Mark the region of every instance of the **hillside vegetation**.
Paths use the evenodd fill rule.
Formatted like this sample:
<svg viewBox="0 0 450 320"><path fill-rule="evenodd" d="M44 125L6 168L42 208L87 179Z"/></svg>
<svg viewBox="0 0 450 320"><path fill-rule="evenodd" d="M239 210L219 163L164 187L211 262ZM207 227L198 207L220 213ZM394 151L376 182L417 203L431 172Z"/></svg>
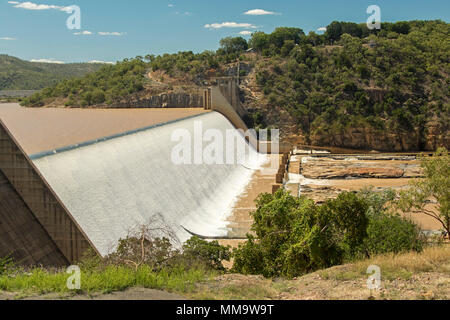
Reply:
<svg viewBox="0 0 450 320"><path fill-rule="evenodd" d="M6 55L0 55L0 90L39 90L55 84L64 79L83 76L88 73L97 71L103 64L83 63L62 64L48 63L41 63L25 61L17 58Z"/></svg>
<svg viewBox="0 0 450 320"><path fill-rule="evenodd" d="M26 106L41 106L56 103L72 107L84 107L98 105L111 106L123 100L138 99L155 88L155 82L168 85L166 90L173 90L172 84L202 86L214 84L214 76L241 76L242 103L250 112L249 124L257 128L276 127L281 129L283 139L317 145L396 151L434 150L441 146L450 147L449 125L450 105L450 25L442 21L409 21L411 22L384 23L381 31L369 31L365 25L348 22L334 22L329 25L325 34L321 35L312 32L307 35L300 28L278 28L270 34L255 31L248 42L240 37L222 39L218 50L199 53L183 52L158 56L150 55L124 61L114 66L106 66L97 72L78 79L64 81L25 100ZM153 74L153 79L148 79L147 74Z"/></svg>

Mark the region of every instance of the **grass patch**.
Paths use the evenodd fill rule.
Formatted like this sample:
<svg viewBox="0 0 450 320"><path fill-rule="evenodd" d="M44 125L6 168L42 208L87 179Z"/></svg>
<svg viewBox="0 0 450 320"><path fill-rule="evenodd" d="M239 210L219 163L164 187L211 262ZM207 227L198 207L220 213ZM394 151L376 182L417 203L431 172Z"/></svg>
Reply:
<svg viewBox="0 0 450 320"><path fill-rule="evenodd" d="M399 279L408 280L415 274L430 272L435 272L444 273L450 275L450 247L446 246L441 247L433 247L425 249L422 253L413 252L397 255L391 254L381 255L369 260L358 261L348 265L335 267L330 269L318 271L318 275L324 280L348 281L367 277L366 271L370 265L376 265L380 267L382 271L382 279L389 280Z"/></svg>
<svg viewBox="0 0 450 320"><path fill-rule="evenodd" d="M134 287L140 287L163 290L180 293L186 293L194 289L196 283L212 278L216 273L197 268L190 269L176 268L167 271L163 270L155 273L149 266L143 266L136 270L131 268L120 266L108 266L104 270L98 271L82 271L81 278L81 289L76 293L110 293L116 291L122 291ZM66 283L70 275L63 271L55 272L50 272L43 269L35 269L28 273L22 272L11 275L0 275L0 290L8 292L17 292L29 294L36 294L57 293L64 294L74 292L67 288Z"/></svg>

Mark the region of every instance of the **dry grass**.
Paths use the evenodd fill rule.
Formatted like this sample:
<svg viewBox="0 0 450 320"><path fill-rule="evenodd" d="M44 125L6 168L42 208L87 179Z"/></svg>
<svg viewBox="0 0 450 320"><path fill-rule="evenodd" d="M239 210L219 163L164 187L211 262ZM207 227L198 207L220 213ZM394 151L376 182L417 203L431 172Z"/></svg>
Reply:
<svg viewBox="0 0 450 320"><path fill-rule="evenodd" d="M376 265L380 267L383 273L384 279L391 280L399 278L408 279L413 275L420 273L433 272L444 273L450 275L450 246L443 247L434 247L425 249L423 253L417 253L413 252L399 255L395 255L391 254L378 256L372 259L357 262L349 265L341 266L318 272L318 274L327 279L344 280L349 280L358 278L366 275L367 268L371 265Z"/></svg>
<svg viewBox="0 0 450 320"><path fill-rule="evenodd" d="M199 299L272 299L309 300L313 299L322 300L355 300L376 299L402 300L421 299L450 299L450 246L428 248L422 253L408 253L400 255L385 255L347 265L339 266L309 274L295 280L275 279L265 279L259 276L227 275L221 276L212 281L199 284L196 289L189 294L190 298ZM366 272L369 265L376 265L380 267L382 272L382 289L372 292L367 289L366 282L368 278Z"/></svg>

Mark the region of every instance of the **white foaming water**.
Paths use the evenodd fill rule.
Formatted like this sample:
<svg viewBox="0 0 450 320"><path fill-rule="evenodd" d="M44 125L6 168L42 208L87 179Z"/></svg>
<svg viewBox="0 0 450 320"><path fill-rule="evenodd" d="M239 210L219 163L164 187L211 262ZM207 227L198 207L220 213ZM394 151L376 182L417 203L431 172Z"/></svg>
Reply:
<svg viewBox="0 0 450 320"><path fill-rule="evenodd" d="M258 154L253 147L249 146L249 161L243 165L239 164L209 165L176 165L171 161L172 150L177 143L172 141L171 136L173 131L180 128L185 129L194 137L194 121L201 121L204 129L218 129L226 136L225 130L236 130L227 119L218 113L213 112L204 115L136 133L34 160L36 166L100 253L105 256L116 246L119 239L126 237L129 230L138 225L147 223L150 218L157 215L174 231L181 242L186 241L191 236L183 227L194 233L209 236L226 236L228 232L226 218L232 213L232 209L238 197L246 188L254 172L270 159L266 155ZM248 145L240 134L237 142Z"/></svg>
<svg viewBox="0 0 450 320"><path fill-rule="evenodd" d="M329 181L324 179L310 179L306 178L302 175L289 173L289 178L288 183L291 184L300 184L301 186L310 185L318 185L325 186L330 185Z"/></svg>

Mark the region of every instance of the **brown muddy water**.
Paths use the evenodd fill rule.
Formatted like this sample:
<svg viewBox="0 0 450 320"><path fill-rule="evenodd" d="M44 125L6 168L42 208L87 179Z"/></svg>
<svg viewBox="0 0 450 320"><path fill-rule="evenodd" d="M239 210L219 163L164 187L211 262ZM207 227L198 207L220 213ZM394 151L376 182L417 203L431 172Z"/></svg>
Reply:
<svg viewBox="0 0 450 320"><path fill-rule="evenodd" d="M0 118L28 155L34 154L112 135L172 121L207 112L201 108L149 109L79 109L57 108L25 108L16 103L0 104Z"/></svg>

